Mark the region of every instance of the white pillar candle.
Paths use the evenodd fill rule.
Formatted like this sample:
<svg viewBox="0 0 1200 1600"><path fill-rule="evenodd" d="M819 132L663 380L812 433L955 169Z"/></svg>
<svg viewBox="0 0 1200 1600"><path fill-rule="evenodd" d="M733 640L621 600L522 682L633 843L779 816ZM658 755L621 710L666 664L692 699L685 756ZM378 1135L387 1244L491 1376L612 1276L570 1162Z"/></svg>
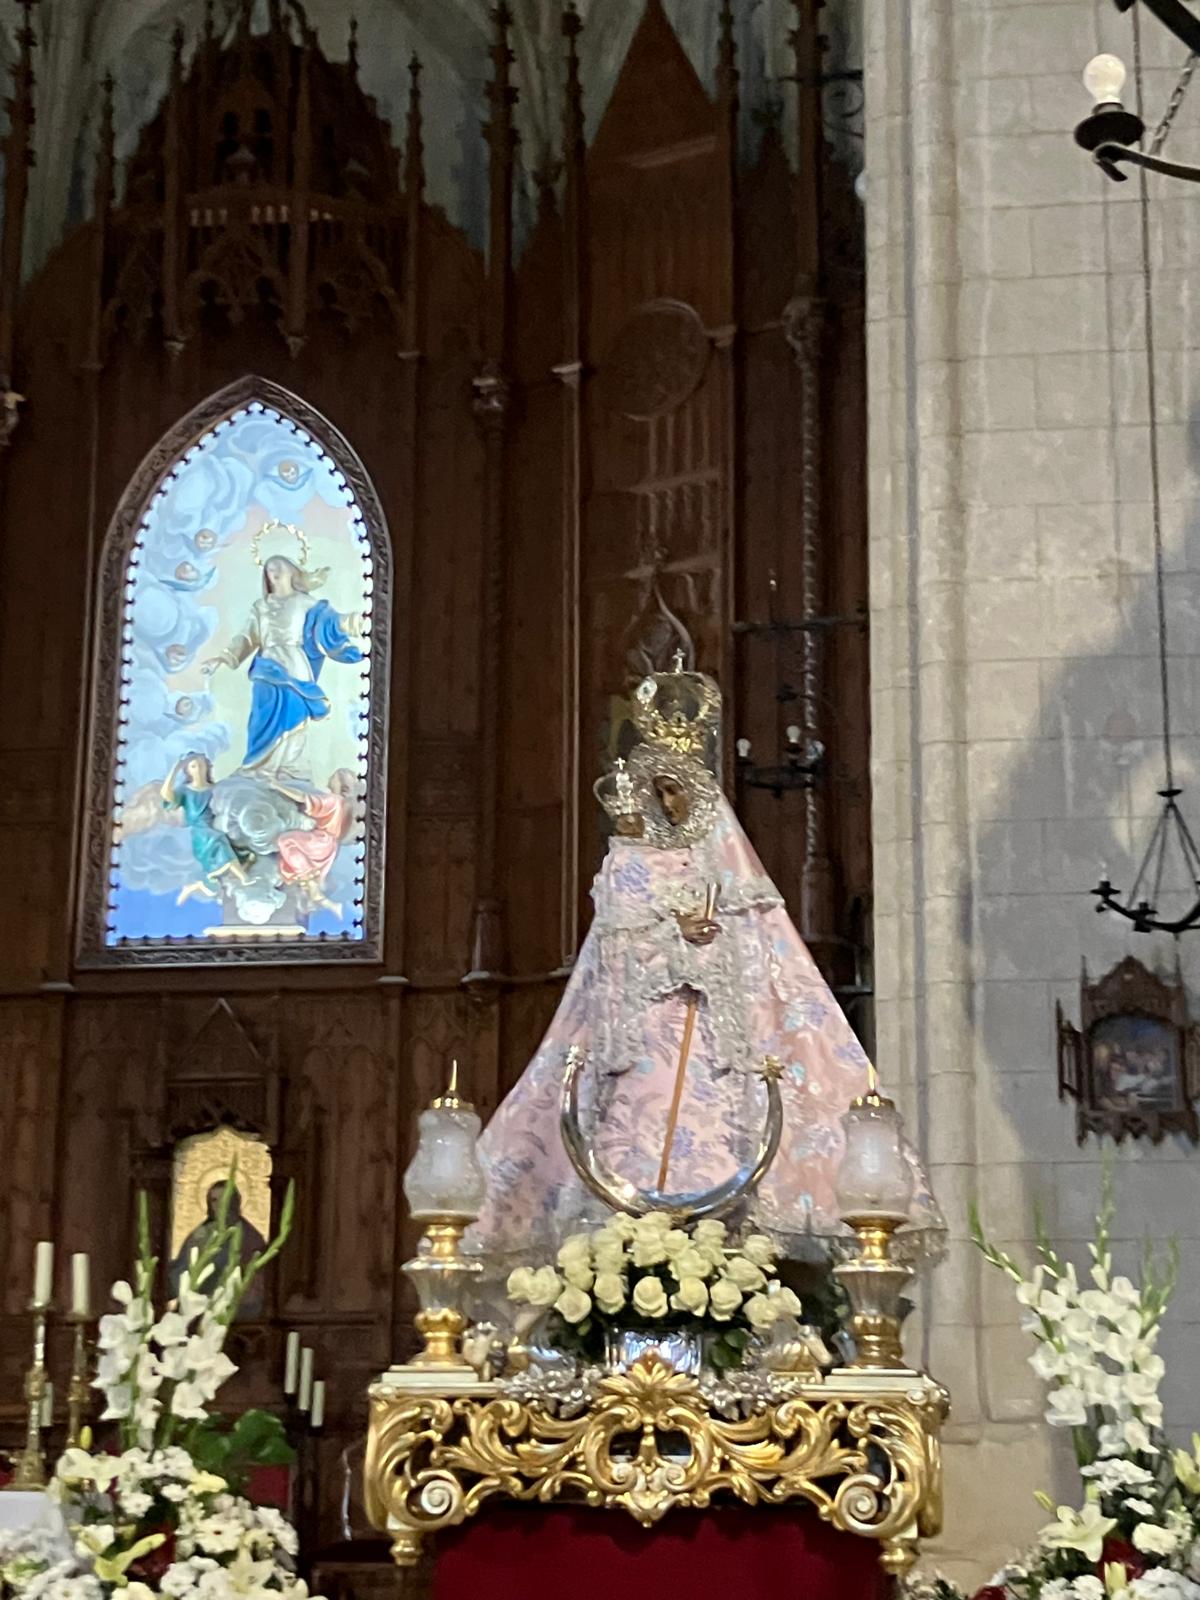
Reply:
<svg viewBox="0 0 1200 1600"><path fill-rule="evenodd" d="M312 1387L312 1400L310 1421L311 1427L315 1430L322 1427L324 1419L326 1385L324 1380L316 1380Z"/></svg>
<svg viewBox="0 0 1200 1600"><path fill-rule="evenodd" d="M297 1391L300 1354L300 1337L298 1331L292 1330L287 1334L284 1382L283 1386L284 1394L290 1396Z"/></svg>
<svg viewBox="0 0 1200 1600"><path fill-rule="evenodd" d="M90 1311L90 1263L87 1253L78 1252L72 1255L72 1311L75 1316L86 1319Z"/></svg>
<svg viewBox="0 0 1200 1600"><path fill-rule="evenodd" d="M313 1372L314 1351L310 1348L305 1346L301 1352L298 1406L301 1411L309 1411L312 1400Z"/></svg>
<svg viewBox="0 0 1200 1600"><path fill-rule="evenodd" d="M52 1242L43 1240L37 1243L35 1255L35 1267L33 1300L37 1306L46 1306L50 1304L53 1290L54 1260L54 1246Z"/></svg>
<svg viewBox="0 0 1200 1600"><path fill-rule="evenodd" d="M40 1419L40 1424L43 1429L47 1429L52 1426L54 1397L54 1386L52 1381L46 1380L41 1404Z"/></svg>

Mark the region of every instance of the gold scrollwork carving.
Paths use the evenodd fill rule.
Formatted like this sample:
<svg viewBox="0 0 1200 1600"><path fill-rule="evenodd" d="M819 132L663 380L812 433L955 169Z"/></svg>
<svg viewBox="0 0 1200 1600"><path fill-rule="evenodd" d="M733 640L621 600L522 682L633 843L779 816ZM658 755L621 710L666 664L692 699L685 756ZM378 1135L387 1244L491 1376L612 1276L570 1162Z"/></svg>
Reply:
<svg viewBox="0 0 1200 1600"><path fill-rule="evenodd" d="M497 1393L488 1386L457 1396L404 1391L401 1373L374 1386L366 1468L367 1507L373 1523L390 1533L398 1565L415 1562L422 1536L457 1525L494 1497L546 1504L560 1499L625 1510L647 1527L676 1507L706 1508L717 1495L729 1495L749 1505L807 1501L834 1528L879 1542L884 1568L900 1574L914 1562L919 1538L932 1536L941 1524L941 1467L938 1434L947 1407L944 1392L923 1378L877 1380L873 1391L856 1378L839 1385L837 1373L822 1382L796 1376L793 1394L733 1421L713 1413L696 1379L653 1354L602 1380L588 1410L570 1418Z"/></svg>

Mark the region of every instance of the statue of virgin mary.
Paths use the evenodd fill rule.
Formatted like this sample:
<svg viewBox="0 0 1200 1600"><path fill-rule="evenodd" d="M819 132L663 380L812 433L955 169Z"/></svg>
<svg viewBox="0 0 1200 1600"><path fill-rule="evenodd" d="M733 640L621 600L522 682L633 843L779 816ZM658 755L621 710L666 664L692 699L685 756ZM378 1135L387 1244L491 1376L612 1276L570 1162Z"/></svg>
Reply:
<svg viewBox="0 0 1200 1600"><path fill-rule="evenodd" d="M841 1115L870 1086L868 1060L705 760L716 750L721 698L715 682L680 668L650 677L638 689L634 717L640 742L596 788L616 827L592 890L596 913L557 1011L532 1062L489 1122L479 1146L489 1182L486 1208L467 1236L470 1248L498 1267L529 1259L550 1259L563 1236L605 1215L605 1206L582 1182L560 1136L560 1110L567 1053L580 1051L586 1063L581 1118L597 1165L657 1197L712 1191L746 1169L764 1122L763 1064L769 1059L779 1086L784 1122L778 1151L760 1182L741 1203L740 1219L766 1232L793 1259L821 1260L832 1236L845 1232L836 1212L835 1180L844 1145ZM909 1234L914 1254L934 1253L944 1225L912 1153L916 1197Z"/></svg>

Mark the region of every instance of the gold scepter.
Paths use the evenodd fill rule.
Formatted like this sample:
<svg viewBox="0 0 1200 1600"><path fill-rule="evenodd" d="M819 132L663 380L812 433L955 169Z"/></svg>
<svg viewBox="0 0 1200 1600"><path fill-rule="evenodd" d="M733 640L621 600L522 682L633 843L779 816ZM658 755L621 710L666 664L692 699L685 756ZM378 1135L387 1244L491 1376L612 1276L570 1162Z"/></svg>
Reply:
<svg viewBox="0 0 1200 1600"><path fill-rule="evenodd" d="M693 1039L700 997L693 991L688 1001L673 1091L657 1180L658 1194L665 1192L672 1147L680 1111L687 1064ZM707 889L704 910L704 921L711 922L715 914L720 888L718 883L710 883Z"/></svg>

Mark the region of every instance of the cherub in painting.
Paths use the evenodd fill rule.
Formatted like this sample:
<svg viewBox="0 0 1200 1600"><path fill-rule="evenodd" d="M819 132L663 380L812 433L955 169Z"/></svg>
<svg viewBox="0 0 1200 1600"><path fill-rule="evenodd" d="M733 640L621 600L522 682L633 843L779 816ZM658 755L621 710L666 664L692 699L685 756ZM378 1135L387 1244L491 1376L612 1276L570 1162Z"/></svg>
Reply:
<svg viewBox="0 0 1200 1600"><path fill-rule="evenodd" d="M160 793L164 810L182 810L185 825L189 828L193 853L202 870L202 876L182 887L177 898L180 905L196 894L212 900L220 898L220 880L227 874L244 884L248 881L246 867L252 860L248 852L238 850L226 834L214 826L212 809L213 775L211 760L201 752L190 752L181 758L163 783Z"/></svg>
<svg viewBox="0 0 1200 1600"><path fill-rule="evenodd" d="M306 896L312 909L324 907L340 920L344 909L325 895L325 884L341 843L349 831L353 820L355 780L349 769L341 768L330 775L328 793L304 793L277 782L274 787L301 808L314 824L310 829L290 830L281 834L277 841L280 882L285 886L297 885Z"/></svg>

